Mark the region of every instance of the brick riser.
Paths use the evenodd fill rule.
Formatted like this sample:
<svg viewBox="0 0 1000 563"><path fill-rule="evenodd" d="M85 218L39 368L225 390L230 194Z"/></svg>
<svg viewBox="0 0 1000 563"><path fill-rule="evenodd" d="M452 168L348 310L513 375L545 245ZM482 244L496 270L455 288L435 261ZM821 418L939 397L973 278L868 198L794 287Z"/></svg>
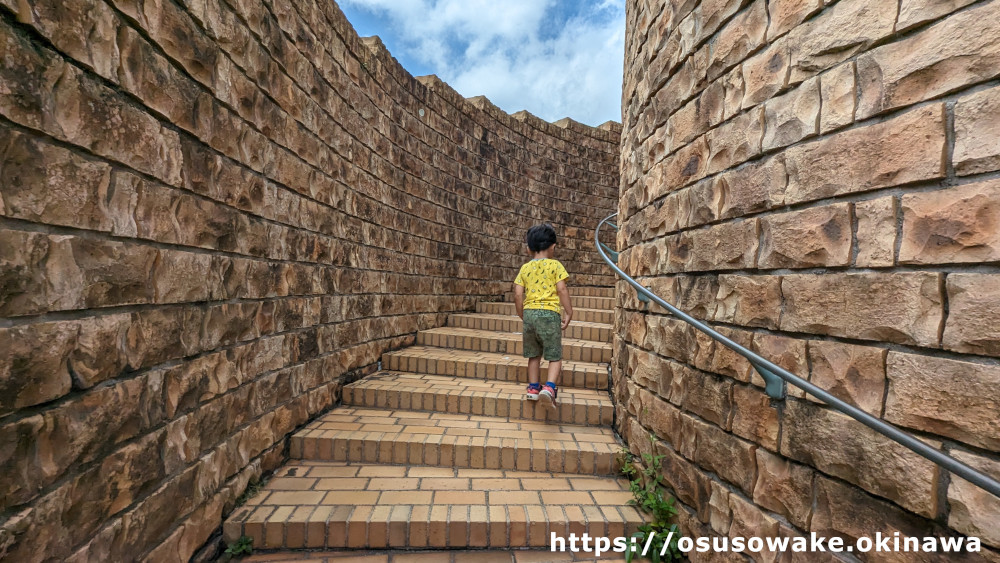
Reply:
<svg viewBox="0 0 1000 563"><path fill-rule="evenodd" d="M559 397L558 409L551 409L541 402L525 400L523 386L493 382L476 382L472 386L466 378L415 374L397 374L381 372L345 387L343 391L343 400L346 405L388 409L398 409L492 416L580 425L611 425L613 417L613 406L605 394L587 390L564 388Z"/></svg>
<svg viewBox="0 0 1000 563"><path fill-rule="evenodd" d="M553 474L433 468L330 464L315 462L294 462L284 468L264 493L236 511L223 528L226 542L245 535L260 539L257 548L388 548L547 547L551 532L565 538L571 533L598 536L621 536L633 534L644 519L627 501L630 496L625 481Z"/></svg>
<svg viewBox="0 0 1000 563"><path fill-rule="evenodd" d="M573 320L591 323L613 324L613 311L604 309L573 308L574 309ZM516 309L514 303L485 303L481 302L477 304L476 311L479 313L516 316Z"/></svg>
<svg viewBox="0 0 1000 563"><path fill-rule="evenodd" d="M513 333L522 331L522 320L511 313L510 315L467 314L449 314L448 326L481 330ZM612 327L605 323L586 323L575 319L564 332L564 338L569 338L607 343L612 341Z"/></svg>
<svg viewBox="0 0 1000 563"><path fill-rule="evenodd" d="M443 328L417 332L416 344L420 345L489 352L521 356L523 351L522 334L485 331L474 331L470 329L450 328ZM567 338L563 338L563 359L573 361L607 363L611 361L612 349L610 344Z"/></svg>
<svg viewBox="0 0 1000 563"><path fill-rule="evenodd" d="M388 437L382 432L361 433L346 431L307 431L294 435L290 440L290 458L308 460L486 469L505 469L605 476L614 475L620 448L617 444L554 442L508 438L489 439L485 437L408 434Z"/></svg>
<svg viewBox="0 0 1000 563"><path fill-rule="evenodd" d="M398 351L384 354L382 360L384 369L417 373L466 377L485 380L495 380L527 383L528 379L526 360L520 356L477 352L456 353L447 349L415 346ZM561 386L594 389L608 389L607 367L600 364L564 361L560 382ZM546 369L547 364L543 361L542 370Z"/></svg>

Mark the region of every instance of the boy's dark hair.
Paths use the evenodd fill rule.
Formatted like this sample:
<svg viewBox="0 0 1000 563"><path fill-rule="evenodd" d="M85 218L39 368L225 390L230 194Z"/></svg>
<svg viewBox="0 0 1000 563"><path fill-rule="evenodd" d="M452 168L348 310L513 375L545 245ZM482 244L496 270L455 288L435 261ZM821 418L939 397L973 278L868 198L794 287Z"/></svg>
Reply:
<svg viewBox="0 0 1000 563"><path fill-rule="evenodd" d="M551 224L546 223L531 227L527 232L526 241L529 248L532 252L540 252L545 250L556 244L557 240L556 232Z"/></svg>

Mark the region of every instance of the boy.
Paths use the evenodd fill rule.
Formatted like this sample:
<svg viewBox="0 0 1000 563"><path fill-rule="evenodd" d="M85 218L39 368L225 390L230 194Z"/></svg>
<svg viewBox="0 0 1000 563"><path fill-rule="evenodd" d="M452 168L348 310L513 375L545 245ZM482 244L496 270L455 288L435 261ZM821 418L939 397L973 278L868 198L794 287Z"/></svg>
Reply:
<svg viewBox="0 0 1000 563"><path fill-rule="evenodd" d="M548 399L552 407L556 407L557 383L562 367L561 331L570 323L573 313L568 290L565 281L569 276L562 264L553 258L557 240L555 231L550 224L535 225L527 231L526 241L533 258L522 266L514 284L515 303L518 316L522 318L523 354L528 360L529 383L526 393L527 400L537 400L540 395ZM542 357L549 362L547 382L543 388L539 383L540 365ZM565 314L561 319L560 305Z"/></svg>

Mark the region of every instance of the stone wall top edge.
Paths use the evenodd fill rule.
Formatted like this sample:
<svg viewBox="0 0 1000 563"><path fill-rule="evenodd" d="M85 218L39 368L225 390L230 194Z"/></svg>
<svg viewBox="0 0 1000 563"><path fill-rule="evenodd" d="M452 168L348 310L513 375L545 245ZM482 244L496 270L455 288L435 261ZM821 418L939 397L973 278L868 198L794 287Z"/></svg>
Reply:
<svg viewBox="0 0 1000 563"><path fill-rule="evenodd" d="M483 111L506 126L516 128L518 122L527 124L545 133L574 143L580 134L602 142L618 144L620 136L620 123L617 132L602 126L595 127L580 123L567 117L554 123L545 120L530 114L532 119L519 118L526 110L512 114L501 109L485 96L464 97L437 75L415 77L400 64L377 35L368 37L359 37L352 26L351 30L358 40L383 66L384 70L398 78L400 83L412 85L416 82L444 97L458 108L466 112ZM423 98L420 92L414 92L418 98ZM568 119L569 125L563 125Z"/></svg>

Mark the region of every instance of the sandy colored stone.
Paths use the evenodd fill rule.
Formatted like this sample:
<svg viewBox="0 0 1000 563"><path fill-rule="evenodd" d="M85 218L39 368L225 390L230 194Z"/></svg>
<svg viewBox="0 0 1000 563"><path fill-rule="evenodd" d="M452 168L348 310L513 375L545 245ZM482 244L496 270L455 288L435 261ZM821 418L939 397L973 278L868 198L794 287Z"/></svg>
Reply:
<svg viewBox="0 0 1000 563"><path fill-rule="evenodd" d="M855 265L859 267L887 267L893 265L896 242L897 219L896 202L893 197L884 197L879 199L857 202L854 207L854 213L857 224L856 235L857 255L855 259Z"/></svg>
<svg viewBox="0 0 1000 563"><path fill-rule="evenodd" d="M751 350L780 367L804 379L808 372L806 341L781 335L761 333L755 333ZM766 385L765 380L755 368L751 372L751 383L763 389ZM795 396L796 391L794 387L789 393Z"/></svg>
<svg viewBox="0 0 1000 563"><path fill-rule="evenodd" d="M976 174L1000 170L1000 144L997 133L1000 129L1000 86L959 99L955 107L955 144L953 160L956 172L960 175Z"/></svg>
<svg viewBox="0 0 1000 563"><path fill-rule="evenodd" d="M888 44L858 58L857 65L860 91L857 118L862 119L897 108L936 97L971 84L988 80L1000 75L1000 35L995 33L995 23L1000 17L1000 5L990 2L946 19L904 40Z"/></svg>
<svg viewBox="0 0 1000 563"><path fill-rule="evenodd" d="M756 443L772 451L778 451L779 418L777 408L772 406L770 398L760 389L745 385L733 385L733 394L732 433ZM758 449L758 455L762 450Z"/></svg>
<svg viewBox="0 0 1000 563"><path fill-rule="evenodd" d="M764 43L768 22L766 0L756 0L733 18L718 34L713 40L711 55L711 60L707 76L712 80L726 72L733 66L744 60L748 54L752 52Z"/></svg>
<svg viewBox="0 0 1000 563"><path fill-rule="evenodd" d="M783 156L779 154L765 160L757 161L719 175L715 180L723 194L723 204L719 215L726 218L741 216L750 213L774 208L782 204L787 178Z"/></svg>
<svg viewBox="0 0 1000 563"><path fill-rule="evenodd" d="M795 27L822 8L824 4L822 0L773 0L767 4L770 17L770 24L767 31L767 41L772 41Z"/></svg>
<svg viewBox="0 0 1000 563"><path fill-rule="evenodd" d="M757 447L713 425L692 418L690 431L694 432L696 448L691 459L702 469L713 472L723 479L736 486L746 494L751 496L757 475L756 456Z"/></svg>
<svg viewBox="0 0 1000 563"><path fill-rule="evenodd" d="M688 272L748 268L754 266L758 246L757 223L754 219L725 223L691 231L686 231L672 238L668 243L669 255L668 262L660 266L659 273Z"/></svg>
<svg viewBox="0 0 1000 563"><path fill-rule="evenodd" d="M782 423L781 454L795 460L812 466L825 473L845 480L881 497L887 498L909 510L928 517L933 517L937 510L936 488L938 475L937 466L903 446L871 430L847 416L828 408L821 407L805 401L789 400L786 405Z"/></svg>
<svg viewBox="0 0 1000 563"><path fill-rule="evenodd" d="M792 147L785 151L785 160L789 178L784 200L788 204L919 181L940 178L945 175L944 151L945 147L945 118L943 105L932 105L908 112L885 122L854 129L816 141Z"/></svg>
<svg viewBox="0 0 1000 563"><path fill-rule="evenodd" d="M1000 367L957 360L891 352L887 360L887 374L889 381L884 418L896 424L953 438L962 442L996 451L1000 449L1000 398L995 391L1000 384Z"/></svg>
<svg viewBox="0 0 1000 563"><path fill-rule="evenodd" d="M699 369L732 378L744 382L750 381L751 366L743 356L715 339L700 331L694 331L689 341L693 342L694 356L688 361ZM743 347L748 349L752 347L752 333L747 331L731 329L726 327L716 326L717 332ZM691 354L685 349L685 355Z"/></svg>
<svg viewBox="0 0 1000 563"><path fill-rule="evenodd" d="M749 108L767 100L788 85L788 79L790 56L788 41L783 37L761 52L748 59L742 66L743 70L744 96L742 100L742 108Z"/></svg>
<svg viewBox="0 0 1000 563"><path fill-rule="evenodd" d="M726 120L730 119L740 112L742 108L742 101L744 97L744 92L745 86L743 74L743 68L741 64L719 79L722 83L724 88L723 111L723 118Z"/></svg>
<svg viewBox="0 0 1000 563"><path fill-rule="evenodd" d="M850 214L848 204L832 204L800 211L771 215L761 218L761 245L758 266L765 269L814 267L821 266L847 266L850 260L852 239Z"/></svg>
<svg viewBox="0 0 1000 563"><path fill-rule="evenodd" d="M705 420L722 428L726 428L732 407L731 393L732 381L726 378L692 369L685 366L676 366L672 370L669 401L688 412L693 413Z"/></svg>
<svg viewBox="0 0 1000 563"><path fill-rule="evenodd" d="M828 341L809 341L809 354L811 370L810 382L837 397L875 416L880 416L882 407L886 381L885 366L887 351L881 348L867 347ZM811 401L820 402L811 395L806 395Z"/></svg>
<svg viewBox="0 0 1000 563"><path fill-rule="evenodd" d="M892 538L898 531L901 540L906 537L945 536L947 531L928 520L920 518L885 501L874 497L856 488L819 475L816 481L816 505L809 530L821 537L841 536L847 545L854 545L859 537L874 537L878 533ZM897 563L914 562L914 553L896 552L879 553L880 559ZM929 553L923 561L932 562L948 560L940 558L937 554Z"/></svg>
<svg viewBox="0 0 1000 563"><path fill-rule="evenodd" d="M717 182L708 179L699 182L677 193L678 199L677 214L679 226L683 228L689 228L701 226L719 219L721 209L724 203L725 192Z"/></svg>
<svg viewBox="0 0 1000 563"><path fill-rule="evenodd" d="M903 196L901 201L903 222L899 261L909 264L972 263L994 261L1000 258L1000 180L994 180Z"/></svg>
<svg viewBox="0 0 1000 563"><path fill-rule="evenodd" d="M730 168L742 163L761 153L761 144L764 131L764 108L755 108L738 116L732 120L708 132L705 136L710 153L709 153L706 172L710 174Z"/></svg>
<svg viewBox="0 0 1000 563"><path fill-rule="evenodd" d="M920 24L937 19L967 5L971 4L974 0L902 0L896 28L899 33Z"/></svg>
<svg viewBox="0 0 1000 563"><path fill-rule="evenodd" d="M949 275L946 282L949 305L949 314L943 334L943 347L958 352L1000 356L1000 324L996 323L1000 315L1000 277L996 274L954 273Z"/></svg>
<svg viewBox="0 0 1000 563"><path fill-rule="evenodd" d="M669 132L657 136L668 136L673 147L680 147L701 135L710 128L721 122L723 117L724 97L724 86L719 80L711 84L704 92L672 115L669 121Z"/></svg>
<svg viewBox="0 0 1000 563"><path fill-rule="evenodd" d="M777 328L781 312L781 278L776 276L719 275L719 290L716 300L718 307L713 318L717 321L747 326L759 326L767 328Z"/></svg>
<svg viewBox="0 0 1000 563"><path fill-rule="evenodd" d="M812 511L812 487L814 472L807 467L791 462L760 448L756 450L758 474L753 493L753 500L755 504L784 516L794 525L802 529L808 529L808 524Z"/></svg>
<svg viewBox="0 0 1000 563"><path fill-rule="evenodd" d="M821 133L825 133L853 122L856 105L855 66L854 62L849 62L833 68L820 76L822 105L819 124Z"/></svg>
<svg viewBox="0 0 1000 563"><path fill-rule="evenodd" d="M645 186L645 195L646 201L652 201L670 192L692 183L704 177L707 173L709 157L708 147L704 135L679 150L653 167L647 176Z"/></svg>
<svg viewBox="0 0 1000 563"><path fill-rule="evenodd" d="M733 524L729 531L729 536L748 538L756 536L763 537L778 537L779 523L773 516L768 514L752 503L735 494L729 496L733 515Z"/></svg>
<svg viewBox="0 0 1000 563"><path fill-rule="evenodd" d="M1000 501L997 497L953 474L947 493L950 507L948 525L959 532L980 538L984 544L995 547L1000 547L1000 527L996 526L1000 519ZM1000 461L992 459L963 450L952 450L951 455L960 461L996 479L1000 479Z"/></svg>
<svg viewBox="0 0 1000 563"><path fill-rule="evenodd" d="M765 131L761 147L766 151L789 145L808 137L818 134L821 102L820 97L820 83L818 79L810 79L791 91L768 101L765 107Z"/></svg>
<svg viewBox="0 0 1000 563"><path fill-rule="evenodd" d="M893 33L898 7L896 0L849 0L838 2L807 23L796 28L788 36L791 53L790 82L796 83L806 79L851 57Z"/></svg>
<svg viewBox="0 0 1000 563"><path fill-rule="evenodd" d="M884 274L862 273L831 273L821 275L807 274L787 275L782 278L782 294L785 300L785 309L781 319L781 329L809 333L930 346L936 346L938 330L942 316L942 297L939 289L940 275L933 273L904 273Z"/></svg>

